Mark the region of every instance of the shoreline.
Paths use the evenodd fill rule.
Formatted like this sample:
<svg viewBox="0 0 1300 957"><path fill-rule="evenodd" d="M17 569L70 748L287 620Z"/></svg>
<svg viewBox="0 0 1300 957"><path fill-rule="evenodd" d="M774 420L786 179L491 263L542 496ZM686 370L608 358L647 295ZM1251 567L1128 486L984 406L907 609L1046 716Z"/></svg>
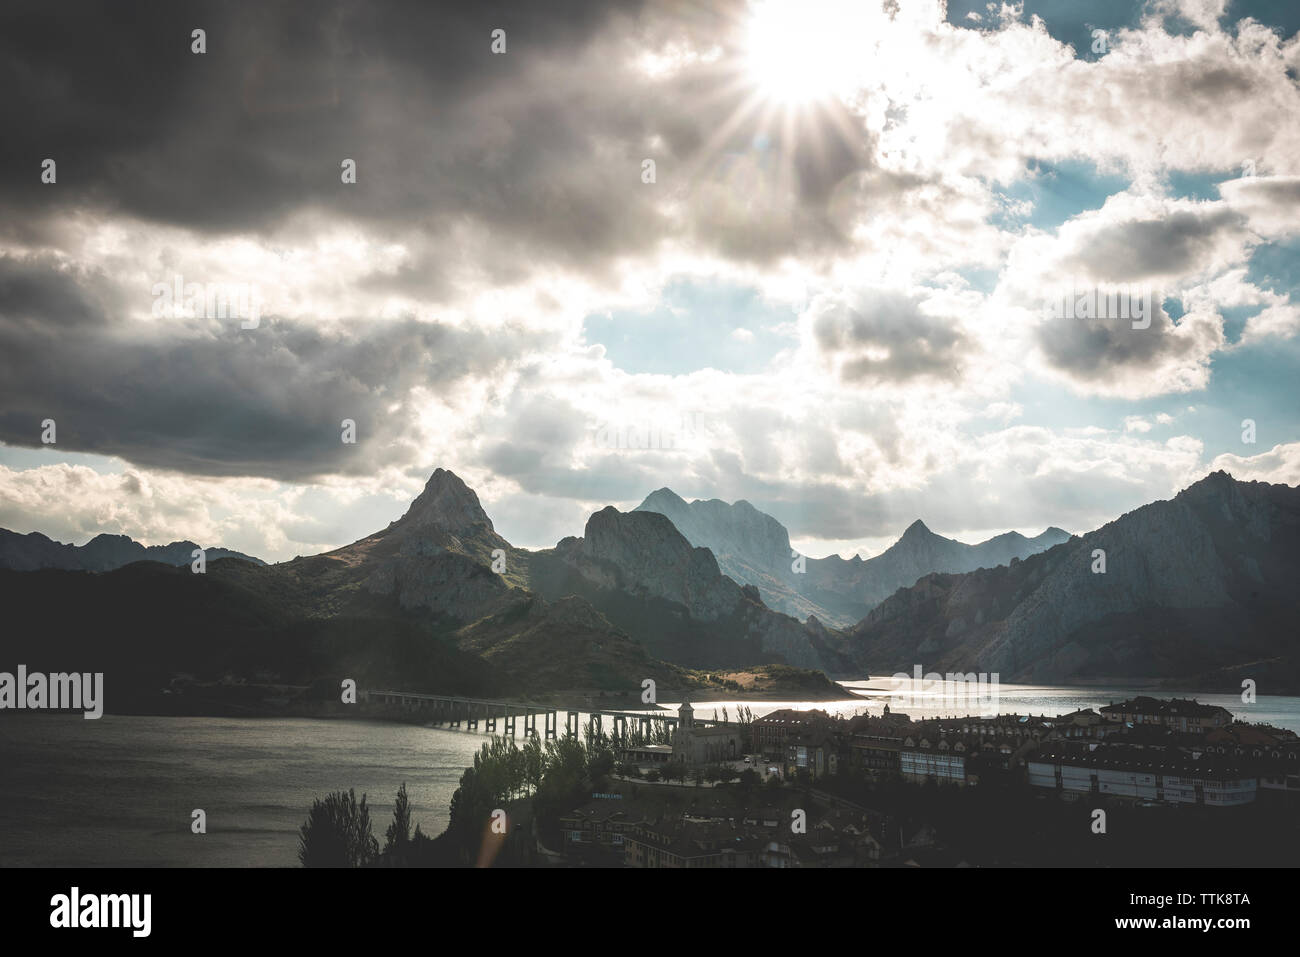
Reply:
<svg viewBox="0 0 1300 957"><path fill-rule="evenodd" d="M104 703L104 714L161 717L367 719L390 720L387 716L366 706L302 696L308 689L286 686L216 685L187 689L187 693L126 695ZM876 686L879 676L869 685L850 689L836 682L833 686L815 689L786 687L742 690L715 688L661 689L656 698L676 705L686 695L696 705L789 703L854 704L869 705L887 703L896 689ZM491 700L502 700L537 709L626 711L635 712L672 710L661 703L644 703L638 693L614 694L596 689L572 689L528 696L484 696ZM1199 686L1162 684L1163 679L1136 679L1090 678L1066 682L1006 684L1018 688L1041 688L1087 695L1103 688L1158 697L1236 697L1242 689L1214 690ZM1285 686L1258 694L1259 699L1300 697L1300 689Z"/></svg>

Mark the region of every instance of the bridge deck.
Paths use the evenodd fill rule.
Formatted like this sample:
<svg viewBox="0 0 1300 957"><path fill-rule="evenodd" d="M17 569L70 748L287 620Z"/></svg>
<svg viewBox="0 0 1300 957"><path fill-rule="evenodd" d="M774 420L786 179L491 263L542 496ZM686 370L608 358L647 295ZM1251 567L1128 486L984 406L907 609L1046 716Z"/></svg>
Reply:
<svg viewBox="0 0 1300 957"><path fill-rule="evenodd" d="M678 720L677 715L671 711L643 712L609 710L582 705L574 707L531 704L499 700L388 691L366 691L366 697L441 702L469 706L479 706L492 709L502 709L501 713L517 712L522 713L577 712L604 716L674 722Z"/></svg>

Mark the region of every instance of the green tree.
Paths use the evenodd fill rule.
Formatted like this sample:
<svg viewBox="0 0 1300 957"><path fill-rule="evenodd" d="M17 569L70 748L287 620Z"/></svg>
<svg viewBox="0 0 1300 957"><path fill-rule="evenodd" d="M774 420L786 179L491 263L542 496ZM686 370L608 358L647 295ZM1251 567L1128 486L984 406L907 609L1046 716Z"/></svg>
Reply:
<svg viewBox="0 0 1300 957"><path fill-rule="evenodd" d="M299 861L305 867L358 867L372 863L378 855L378 842L372 834L365 793L358 803L351 788L348 792L332 792L323 800L315 799L306 821L300 829Z"/></svg>
<svg viewBox="0 0 1300 957"><path fill-rule="evenodd" d="M398 854L404 851L410 840L410 816L409 801L404 781L397 793L394 810L394 819L387 829L385 845L383 853L387 856Z"/></svg>

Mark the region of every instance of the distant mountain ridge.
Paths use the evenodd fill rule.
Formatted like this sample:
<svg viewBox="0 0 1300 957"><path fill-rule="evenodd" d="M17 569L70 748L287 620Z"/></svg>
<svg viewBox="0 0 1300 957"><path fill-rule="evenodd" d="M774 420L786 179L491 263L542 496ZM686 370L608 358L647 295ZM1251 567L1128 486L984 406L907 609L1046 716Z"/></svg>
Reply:
<svg viewBox="0 0 1300 957"><path fill-rule="evenodd" d="M553 689L639 689L642 680L693 681L682 669L716 670L782 663L840 674L925 670L998 672L1003 680L1059 681L1122 676L1225 682L1243 676L1297 687L1300 667L1293 622L1300 613L1300 490L1211 475L1169 501L1152 503L1098 529L1020 559L1015 553L1043 542L1010 533L973 547L938 536L916 521L889 550L870 560L808 559L809 601L854 600L934 564L1010 557L1011 562L959 573L923 572L847 629L828 627L818 615L801 621L768 605L759 586L725 573L743 561L774 591L789 564L785 528L746 503L687 506L657 492L650 504L675 509L692 535L726 533L730 555L695 545L671 517L652 508L623 512L609 506L590 515L583 532L537 552L514 547L497 533L476 495L456 474L438 468L401 518L369 536L327 553L268 566L250 561L210 561L203 576L186 569L191 543L164 547L185 549L175 565L138 560L94 575L82 572L123 542L111 536L77 558L82 569L0 570L0 598L11 617L3 650L35 670L103 670L117 688L162 689L176 673L209 681L262 672L286 684L316 684L333 696L343 676L365 687L480 694L524 693ZM7 534L0 541L43 548L48 538ZM1105 551L1106 574L1091 573L1097 550ZM135 542L115 554L149 552Z"/></svg>
<svg viewBox="0 0 1300 957"><path fill-rule="evenodd" d="M1143 506L1098 529L1010 565L959 574L932 574L885 600L847 634L847 650L862 666L892 672L922 664L926 670L999 673L1003 681L1057 682L1082 678L1204 678L1206 684L1222 685L1230 674L1292 683L1300 671L1300 645L1294 629L1300 603L1300 488L1240 481L1217 471L1169 499Z"/></svg>
<svg viewBox="0 0 1300 957"><path fill-rule="evenodd" d="M662 488L651 493L634 511L656 512L667 516L692 545L712 550L722 571L740 583L754 585L768 606L804 620L810 616L835 627L848 627L859 621L879 602L931 572L961 572L1002 564L1037 553L1069 539L1069 533L1052 526L1033 539L1011 531L973 546L934 534L917 519L890 548L870 559L844 559L834 555L819 559L805 558L803 573L796 573L788 531L780 522L743 500L730 504L716 499L687 502L670 489Z"/></svg>
<svg viewBox="0 0 1300 957"><path fill-rule="evenodd" d="M139 561L153 561L174 566L188 564L193 560L193 551L201 546L189 541L178 541L165 545L145 546L124 535L99 534L82 546L57 542L38 532L24 535L0 528L0 568L22 571L50 568L55 569L106 572ZM234 558L260 565L266 565L262 560L233 550L214 547L205 550L206 559Z"/></svg>

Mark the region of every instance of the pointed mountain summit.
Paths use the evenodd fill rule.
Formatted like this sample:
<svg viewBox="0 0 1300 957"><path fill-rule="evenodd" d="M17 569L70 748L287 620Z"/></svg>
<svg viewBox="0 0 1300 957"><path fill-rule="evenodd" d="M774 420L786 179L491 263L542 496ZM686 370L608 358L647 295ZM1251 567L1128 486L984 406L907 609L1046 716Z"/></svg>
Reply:
<svg viewBox="0 0 1300 957"><path fill-rule="evenodd" d="M437 467L420 495L415 498L405 514L394 524L407 528L435 527L459 535L476 531L494 532L493 524L481 505L476 493L451 471Z"/></svg>
<svg viewBox="0 0 1300 957"><path fill-rule="evenodd" d="M908 526L896 544L900 544L928 540L941 537L931 531L922 520L918 518Z"/></svg>

